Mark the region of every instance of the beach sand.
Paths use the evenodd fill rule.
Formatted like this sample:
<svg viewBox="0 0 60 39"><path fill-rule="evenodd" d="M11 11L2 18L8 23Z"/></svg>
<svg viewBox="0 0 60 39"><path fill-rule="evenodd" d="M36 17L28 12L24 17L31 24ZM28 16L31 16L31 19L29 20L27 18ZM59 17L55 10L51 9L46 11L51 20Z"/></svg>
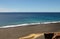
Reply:
<svg viewBox="0 0 60 39"><path fill-rule="evenodd" d="M51 32L60 32L60 23L53 23L49 24L44 24L36 25L32 25L22 26L9 28L0 28L0 39L18 39L22 37L24 37L28 35L38 33ZM41 39L39 38L41 37L37 38L37 39Z"/></svg>

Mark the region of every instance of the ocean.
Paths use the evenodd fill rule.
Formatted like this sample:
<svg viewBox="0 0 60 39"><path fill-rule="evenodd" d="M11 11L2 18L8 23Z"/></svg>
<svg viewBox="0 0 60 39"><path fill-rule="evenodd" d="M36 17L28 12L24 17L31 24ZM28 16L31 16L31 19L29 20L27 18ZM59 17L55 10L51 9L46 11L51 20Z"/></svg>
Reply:
<svg viewBox="0 0 60 39"><path fill-rule="evenodd" d="M20 26L25 25L38 24L42 24L53 23L60 22L60 12L0 12L0 28L4 27L3 28L9 27Z"/></svg>

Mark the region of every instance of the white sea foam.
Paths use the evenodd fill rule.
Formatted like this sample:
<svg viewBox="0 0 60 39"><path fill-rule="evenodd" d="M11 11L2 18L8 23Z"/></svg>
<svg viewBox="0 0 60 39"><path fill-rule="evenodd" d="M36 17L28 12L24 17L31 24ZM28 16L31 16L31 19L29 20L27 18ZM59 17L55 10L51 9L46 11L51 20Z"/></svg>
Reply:
<svg viewBox="0 0 60 39"><path fill-rule="evenodd" d="M46 24L55 23L60 23L60 21L52 21L50 22L46 22L34 23L28 23L30 24L26 23L28 24L23 24L13 25L9 25L0 27L1 28L5 28L14 27L21 26L32 25L42 24Z"/></svg>

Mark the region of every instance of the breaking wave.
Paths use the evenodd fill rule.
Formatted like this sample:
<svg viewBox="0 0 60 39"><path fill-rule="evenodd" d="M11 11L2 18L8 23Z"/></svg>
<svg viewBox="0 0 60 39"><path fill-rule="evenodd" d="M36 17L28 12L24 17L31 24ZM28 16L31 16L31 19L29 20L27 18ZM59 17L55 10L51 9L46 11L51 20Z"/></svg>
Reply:
<svg viewBox="0 0 60 39"><path fill-rule="evenodd" d="M33 23L29 23L23 24L11 25L4 26L0 27L1 28L7 28L12 27L23 26L32 25L43 24L47 24L56 23L60 23L60 21L53 21L49 22L45 22Z"/></svg>

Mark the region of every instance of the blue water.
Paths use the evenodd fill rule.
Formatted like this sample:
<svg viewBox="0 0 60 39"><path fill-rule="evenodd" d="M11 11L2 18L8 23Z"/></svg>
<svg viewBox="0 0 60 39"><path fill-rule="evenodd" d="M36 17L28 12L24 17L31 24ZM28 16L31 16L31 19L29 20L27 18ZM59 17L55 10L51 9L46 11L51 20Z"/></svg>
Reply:
<svg viewBox="0 0 60 39"><path fill-rule="evenodd" d="M44 22L56 21L60 21L60 12L9 12L5 13L7 12L3 13L0 12L0 26L13 25L20 24L31 23Z"/></svg>

